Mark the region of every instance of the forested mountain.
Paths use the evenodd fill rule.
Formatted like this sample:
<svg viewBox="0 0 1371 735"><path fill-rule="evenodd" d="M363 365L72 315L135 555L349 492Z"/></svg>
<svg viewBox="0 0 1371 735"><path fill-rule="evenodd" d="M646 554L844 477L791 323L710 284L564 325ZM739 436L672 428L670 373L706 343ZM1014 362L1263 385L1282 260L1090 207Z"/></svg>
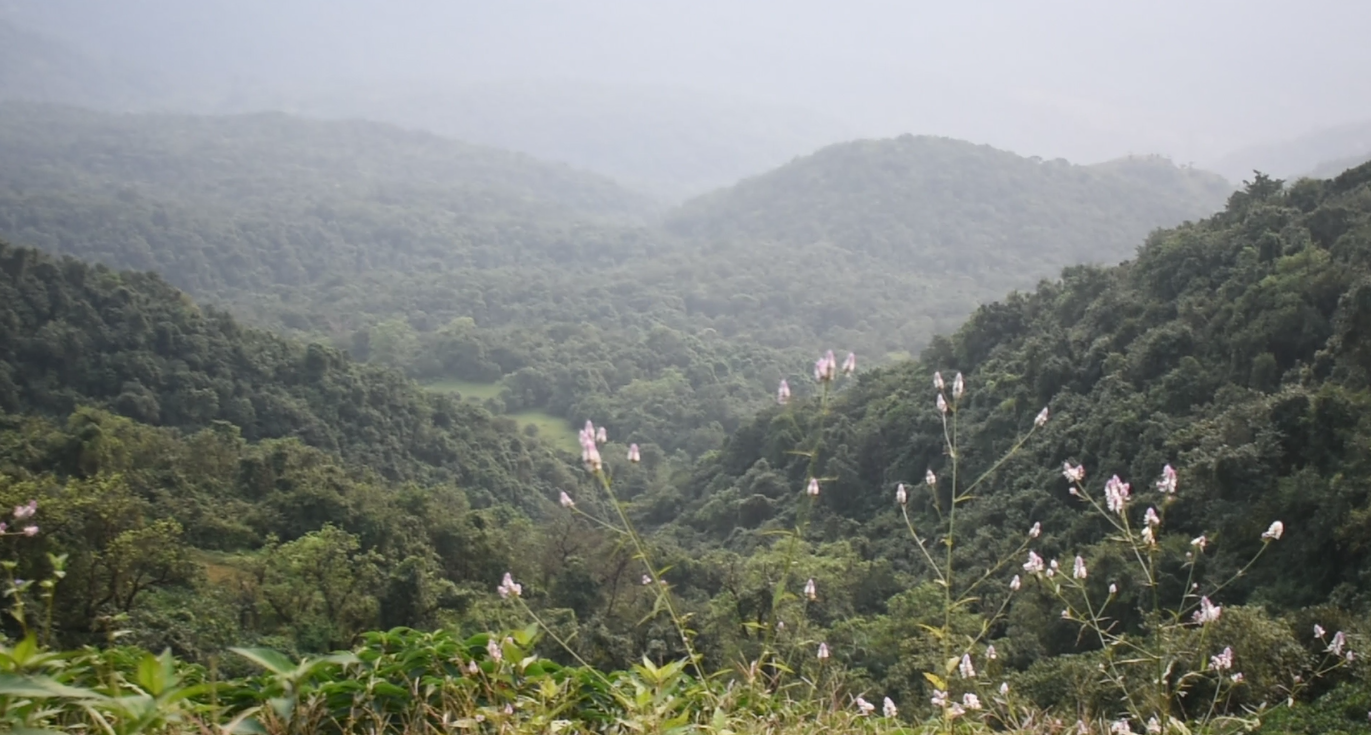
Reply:
<svg viewBox="0 0 1371 735"><path fill-rule="evenodd" d="M415 377L495 384L495 410L539 410L576 423L594 414L634 440L694 454L713 446L767 397L815 343L835 343L876 359L917 350L937 331L951 329L979 303L1079 260L1111 261L1124 257L1147 229L1205 213L1219 197L1210 178L1153 159L1081 169L945 140L903 139L836 147L671 213L664 228L631 222L650 214L649 204L605 180L559 166L372 123L324 123L275 114L216 118L158 115L114 116L69 108L15 104L0 107L0 234L16 242L126 268L157 271L173 284L260 324L323 340L362 359L405 369ZM892 194L853 196L878 183ZM832 230L807 226L832 214Z"/></svg>
<svg viewBox="0 0 1371 735"><path fill-rule="evenodd" d="M116 108L144 100L151 94L155 84L138 77L116 63L100 61L49 37L21 28L0 17L0 100L23 100Z"/></svg>
<svg viewBox="0 0 1371 735"><path fill-rule="evenodd" d="M1362 121L1315 131L1295 138L1246 147L1232 152L1209 163L1209 167L1237 181L1249 178L1255 169L1276 177L1295 177L1305 175L1325 178L1334 176L1371 155L1371 121ZM1346 163L1331 171L1335 161Z"/></svg>

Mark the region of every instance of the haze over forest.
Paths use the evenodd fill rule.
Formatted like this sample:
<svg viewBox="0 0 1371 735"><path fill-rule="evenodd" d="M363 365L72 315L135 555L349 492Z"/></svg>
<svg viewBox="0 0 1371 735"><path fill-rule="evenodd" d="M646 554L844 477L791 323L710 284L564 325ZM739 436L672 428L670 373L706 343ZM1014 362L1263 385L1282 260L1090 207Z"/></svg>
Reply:
<svg viewBox="0 0 1371 735"><path fill-rule="evenodd" d="M1347 2L757 2L337 0L0 0L0 732L199 734L697 733L711 735L1271 733L1371 735L1371 161L1371 4Z"/></svg>

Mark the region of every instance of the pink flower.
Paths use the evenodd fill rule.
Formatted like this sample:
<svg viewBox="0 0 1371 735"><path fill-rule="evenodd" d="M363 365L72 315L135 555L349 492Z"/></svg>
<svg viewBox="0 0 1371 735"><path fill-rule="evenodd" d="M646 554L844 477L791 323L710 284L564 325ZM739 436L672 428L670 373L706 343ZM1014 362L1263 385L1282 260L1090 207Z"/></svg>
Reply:
<svg viewBox="0 0 1371 735"><path fill-rule="evenodd" d="M1049 407L1044 407L1037 415L1034 421L1035 427L1041 427L1045 425L1049 419Z"/></svg>
<svg viewBox="0 0 1371 735"><path fill-rule="evenodd" d="M808 483L806 490L806 494L810 496L815 497L820 494L820 487L817 478L811 478Z"/></svg>
<svg viewBox="0 0 1371 735"><path fill-rule="evenodd" d="M637 463L641 461L640 451L639 446L635 443L629 445L627 456L628 462Z"/></svg>
<svg viewBox="0 0 1371 735"><path fill-rule="evenodd" d="M1081 482L1085 476L1085 471L1082 465L1073 466L1069 462L1065 462L1063 466L1063 475L1069 482Z"/></svg>
<svg viewBox="0 0 1371 735"><path fill-rule="evenodd" d="M940 372L935 372L933 376L933 382L936 390L941 391L945 389L945 384Z"/></svg>
<svg viewBox="0 0 1371 735"><path fill-rule="evenodd" d="M908 499L908 495L904 484L902 483L897 484L896 497L897 503L902 506L906 506Z"/></svg>
<svg viewBox="0 0 1371 735"><path fill-rule="evenodd" d="M831 381L836 377L837 365L833 352L829 350L815 362L814 373L816 381L823 382Z"/></svg>
<svg viewBox="0 0 1371 735"><path fill-rule="evenodd" d="M1149 507L1145 515L1145 521L1148 526L1160 526L1161 520L1154 507Z"/></svg>
<svg viewBox="0 0 1371 735"><path fill-rule="evenodd" d="M1130 485L1122 481L1118 476L1114 474L1106 484L1105 491L1107 507L1114 513L1122 515L1130 494Z"/></svg>
<svg viewBox="0 0 1371 735"><path fill-rule="evenodd" d="M777 392L777 400L780 405L785 405L789 402L791 395L791 391L787 381L782 379L779 384Z"/></svg>
<svg viewBox="0 0 1371 735"><path fill-rule="evenodd" d="M1074 563L1073 576L1076 579L1086 579L1088 574L1086 565L1082 557L1078 555L1075 559Z"/></svg>
<svg viewBox="0 0 1371 735"><path fill-rule="evenodd" d="M1177 489L1177 478L1176 471L1168 463L1163 469L1162 477L1157 483L1157 489L1164 494L1174 494Z"/></svg>
<svg viewBox="0 0 1371 735"><path fill-rule="evenodd" d="M933 473L931 469L927 469L925 479L926 484L930 487L936 486L937 482L937 476Z"/></svg>
<svg viewBox="0 0 1371 735"><path fill-rule="evenodd" d="M575 501L564 491L559 491L559 502L561 506L568 509L575 507Z"/></svg>
<svg viewBox="0 0 1371 735"><path fill-rule="evenodd" d="M842 372L846 375L851 375L856 370L856 360L855 353L849 352L842 365Z"/></svg>
<svg viewBox="0 0 1371 735"><path fill-rule="evenodd" d="M829 658L830 654L828 646L824 643L821 642L818 647L817 656L818 660L823 661Z"/></svg>
<svg viewBox="0 0 1371 735"><path fill-rule="evenodd" d="M971 659L968 653L964 653L958 666L959 673L963 679L971 679L975 677L976 673Z"/></svg>
<svg viewBox="0 0 1371 735"><path fill-rule="evenodd" d="M1283 524L1281 521L1277 520L1270 525L1267 531L1262 534L1262 540L1279 540L1283 534Z"/></svg>
<svg viewBox="0 0 1371 735"><path fill-rule="evenodd" d="M1044 563L1042 558L1033 551L1029 550L1028 561L1023 565L1023 569L1030 574L1038 574L1043 572L1044 568Z"/></svg>
<svg viewBox="0 0 1371 735"><path fill-rule="evenodd" d="M1202 597L1200 603L1200 609L1195 612L1193 618L1196 623L1203 625L1208 623L1217 621L1221 617L1222 607L1214 605L1207 597Z"/></svg>
<svg viewBox="0 0 1371 735"><path fill-rule="evenodd" d="M1233 652L1231 647L1227 647L1219 654L1211 657L1210 662L1211 668L1217 671L1224 671L1232 668L1233 662Z"/></svg>
<svg viewBox="0 0 1371 735"><path fill-rule="evenodd" d="M875 709L875 705L869 702L859 695L855 699L855 703L859 711L860 716L866 716L871 714Z"/></svg>
<svg viewBox="0 0 1371 735"><path fill-rule="evenodd" d="M964 394L964 382L962 374L959 371L954 378L952 389L952 394L954 401L959 399Z"/></svg>
<svg viewBox="0 0 1371 735"><path fill-rule="evenodd" d="M1031 539L1035 539L1039 537L1041 533L1041 522L1035 522L1028 532L1028 534Z"/></svg>
<svg viewBox="0 0 1371 735"><path fill-rule="evenodd" d="M22 530L23 534L28 537L32 537L37 535L39 531L39 527L35 525L25 526Z"/></svg>
<svg viewBox="0 0 1371 735"><path fill-rule="evenodd" d="M943 414L946 414L948 410L948 405L942 393L939 393L936 398L936 406L939 412Z"/></svg>
<svg viewBox="0 0 1371 735"><path fill-rule="evenodd" d="M1021 585L1021 579L1019 575L1015 575L1010 582L1009 586L1012 591L1016 591L1020 589Z"/></svg>
<svg viewBox="0 0 1371 735"><path fill-rule="evenodd" d="M497 586L497 591L502 598L507 598L511 595L517 597L521 596L522 586L513 580L511 573L505 572L501 585Z"/></svg>
<svg viewBox="0 0 1371 735"><path fill-rule="evenodd" d="M36 500L31 499L28 504L15 507L13 515L15 520L24 520L33 516L36 512L37 504Z"/></svg>
<svg viewBox="0 0 1371 735"><path fill-rule="evenodd" d="M817 592L815 580L811 577L806 583L804 587L804 594L808 600L813 601L817 599Z"/></svg>

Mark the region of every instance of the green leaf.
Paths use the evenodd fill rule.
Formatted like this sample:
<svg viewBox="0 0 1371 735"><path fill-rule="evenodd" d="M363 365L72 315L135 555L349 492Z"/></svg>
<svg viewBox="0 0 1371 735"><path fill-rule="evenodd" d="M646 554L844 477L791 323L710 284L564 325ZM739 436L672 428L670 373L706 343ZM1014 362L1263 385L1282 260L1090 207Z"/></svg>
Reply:
<svg viewBox="0 0 1371 735"><path fill-rule="evenodd" d="M228 650L245 658L275 674L280 675L288 674L294 671L295 665L288 657L272 649L264 648L241 648L233 647Z"/></svg>

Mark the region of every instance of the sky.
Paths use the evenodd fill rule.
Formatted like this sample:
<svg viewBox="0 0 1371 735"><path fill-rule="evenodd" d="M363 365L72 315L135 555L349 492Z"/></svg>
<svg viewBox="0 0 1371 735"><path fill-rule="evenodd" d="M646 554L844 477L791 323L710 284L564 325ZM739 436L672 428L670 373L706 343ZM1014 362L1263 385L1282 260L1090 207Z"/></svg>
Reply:
<svg viewBox="0 0 1371 735"><path fill-rule="evenodd" d="M1025 154L1090 163L1132 153L1162 153L1182 163L1210 161L1236 148L1371 118L1371 4L1362 0L1186 0L964 0L959 2L750 0L387 0L0 0L0 7L24 23L79 46L198 84L280 89L311 86L488 83L530 79L697 91L745 102L789 106L839 121L858 135L938 134L987 143Z"/></svg>

